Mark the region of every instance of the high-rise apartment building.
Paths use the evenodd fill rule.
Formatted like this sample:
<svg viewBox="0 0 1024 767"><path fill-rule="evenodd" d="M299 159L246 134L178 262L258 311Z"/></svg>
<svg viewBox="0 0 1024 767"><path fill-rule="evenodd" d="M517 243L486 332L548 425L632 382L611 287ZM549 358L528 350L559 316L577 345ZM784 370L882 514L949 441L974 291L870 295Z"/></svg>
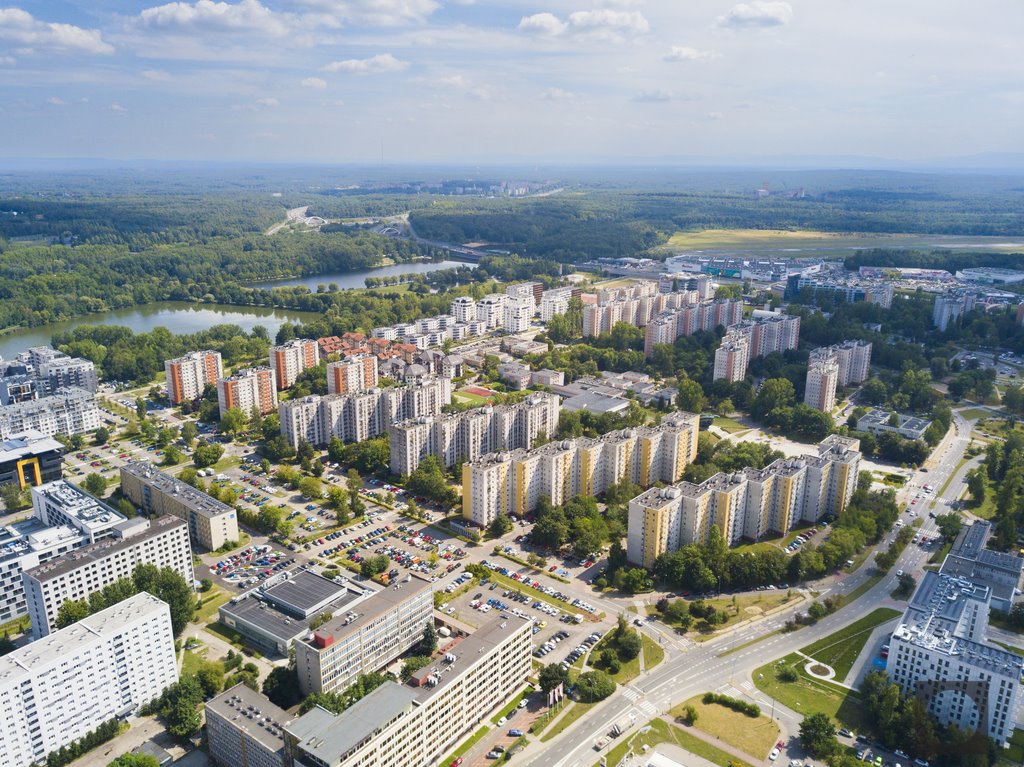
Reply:
<svg viewBox="0 0 1024 767"><path fill-rule="evenodd" d="M327 364L327 384L328 394L346 394L365 391L378 386L378 364L377 359L373 354L353 356L337 362Z"/></svg>
<svg viewBox="0 0 1024 767"><path fill-rule="evenodd" d="M98 387L98 376L93 361L62 355L42 362L36 370L37 377L45 382L46 391L51 392L72 387L86 390L95 393Z"/></svg>
<svg viewBox="0 0 1024 767"><path fill-rule="evenodd" d="M727 335L722 341L715 353L713 376L714 380L725 380L731 382L741 381L745 378L749 355L749 347L746 338L738 334L731 337Z"/></svg>
<svg viewBox="0 0 1024 767"><path fill-rule="evenodd" d="M127 521L126 517L109 506L68 481L61 479L31 489L33 516L45 525L52 527L67 526L79 532L89 545L114 536L116 527Z"/></svg>
<svg viewBox="0 0 1024 767"><path fill-rule="evenodd" d="M973 309L975 301L975 295L971 293L955 292L936 296L933 308L933 324L941 333L948 329L949 324Z"/></svg>
<svg viewBox="0 0 1024 767"><path fill-rule="evenodd" d="M482 321L486 323L486 327L490 330L500 329L504 327L505 315L505 308L510 297L505 294L491 294L484 297L477 302L477 320Z"/></svg>
<svg viewBox="0 0 1024 767"><path fill-rule="evenodd" d="M58 558L79 547L86 545L88 541L78 530L67 526L48 527L35 517L0 527L0 623L6 623L26 614L28 610L22 575L24 571Z"/></svg>
<svg viewBox="0 0 1024 767"><path fill-rule="evenodd" d="M266 415L275 411L277 407L277 390L274 371L269 367L262 366L237 371L231 376L218 379L217 386L219 411L222 418L229 409L237 409L249 416L255 410L261 415Z"/></svg>
<svg viewBox="0 0 1024 767"><path fill-rule="evenodd" d="M625 480L646 488L657 482L676 482L696 456L699 416L682 412L668 414L657 427L641 427L608 433L598 438L583 438L553 442L535 449L493 453L462 466L463 519L485 528L499 515L524 516L535 509L541 497L546 496L557 507L577 495L597 496L610 486Z"/></svg>
<svg viewBox="0 0 1024 767"><path fill-rule="evenodd" d="M239 534L235 509L145 462L137 462L121 466L120 479L122 494L149 515L161 515L168 514L188 522L190 540L193 547L216 550L229 541L239 541Z"/></svg>
<svg viewBox="0 0 1024 767"><path fill-rule="evenodd" d="M536 282L525 282L506 286L505 294L512 298L523 298L528 299L533 302L534 310L540 304L544 290L544 283Z"/></svg>
<svg viewBox="0 0 1024 767"><path fill-rule="evenodd" d="M504 311L504 329L510 333L519 333L528 330L533 317L536 311L536 307L532 295L527 296L511 296L506 303Z"/></svg>
<svg viewBox="0 0 1024 767"><path fill-rule="evenodd" d="M47 755L76 740L108 720L134 714L179 679L168 604L146 593L140 593L0 658L0 716L5 724L0 729L0 763L8 767L23 767L45 763Z"/></svg>
<svg viewBox="0 0 1024 767"><path fill-rule="evenodd" d="M96 430L103 424L93 392L79 388L66 388L58 390L49 396L12 403L0 408L0 440L7 440L26 431L36 431L50 437L59 434L71 436Z"/></svg>
<svg viewBox="0 0 1024 767"><path fill-rule="evenodd" d="M223 375L223 367L221 353L211 350L205 350L190 353L182 357L165 361L166 383L169 401L173 405L178 405L183 402L196 400L202 395L206 385L214 386Z"/></svg>
<svg viewBox="0 0 1024 767"><path fill-rule="evenodd" d="M497 451L532 447L538 437L552 438L557 430L560 399L555 394L537 393L513 405L480 408L453 414L419 417L388 426L392 473L403 476L410 475L427 455L435 455L445 467L450 467L461 461L474 461L486 454Z"/></svg>
<svg viewBox="0 0 1024 767"><path fill-rule="evenodd" d="M450 311L455 318L456 322L463 323L474 322L477 318L477 309L475 300L469 296L462 296L453 300Z"/></svg>
<svg viewBox="0 0 1024 767"><path fill-rule="evenodd" d="M372 389L352 394L313 395L280 403L279 411L282 435L295 447L303 440L315 446L325 446L333 436L347 442L357 442L384 434L390 424L409 419L440 414L443 407L451 403L452 384L450 378L434 376L425 376L404 386Z"/></svg>
<svg viewBox="0 0 1024 767"><path fill-rule="evenodd" d="M806 377L804 403L811 407L830 414L835 404L836 387L839 376L839 365L835 355L831 354L812 356L809 362Z"/></svg>
<svg viewBox="0 0 1024 767"><path fill-rule="evenodd" d="M694 303L662 312L651 318L645 329L645 357L651 358L656 344L673 344L677 338L692 335L700 331L709 331L721 325L727 327L741 321L743 316L743 302L739 299L722 299L703 303Z"/></svg>
<svg viewBox="0 0 1024 767"><path fill-rule="evenodd" d="M861 456L857 440L831 435L819 444L817 455L777 460L765 468L718 474L699 484L681 482L669 487L653 488L632 499L629 506L627 552L629 561L650 569L661 554L678 549L687 544L706 542L712 526L718 528L730 546L744 539L756 540L771 531L785 533L800 521L813 522L826 515L836 515L845 509L856 487Z"/></svg>
<svg viewBox="0 0 1024 767"><path fill-rule="evenodd" d="M287 713L263 695L240 682L207 702L204 707L209 755L213 762L221 767L285 767L283 727L291 718Z"/></svg>
<svg viewBox="0 0 1024 767"><path fill-rule="evenodd" d="M289 389L295 382L299 374L305 370L319 364L321 356L318 341L311 339L294 339L284 344L273 346L269 352L269 363L274 372L276 382L279 390Z"/></svg>
<svg viewBox="0 0 1024 767"><path fill-rule="evenodd" d="M130 578L137 564L151 564L161 568L168 567L177 571L190 586L195 582L187 523L170 515L148 519L139 517L119 523L114 529L114 535L97 543L80 548L23 572L23 582L33 635L37 640L55 630L60 607L67 600L87 600L90 595L121 578Z"/></svg>

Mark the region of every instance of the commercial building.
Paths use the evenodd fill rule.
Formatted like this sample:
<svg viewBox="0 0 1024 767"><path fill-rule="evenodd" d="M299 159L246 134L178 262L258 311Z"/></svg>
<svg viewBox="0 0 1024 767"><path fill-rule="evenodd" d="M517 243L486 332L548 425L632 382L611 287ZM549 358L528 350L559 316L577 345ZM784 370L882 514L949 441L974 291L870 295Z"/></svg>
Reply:
<svg viewBox="0 0 1024 767"><path fill-rule="evenodd" d="M87 544L87 539L77 530L68 526L48 527L36 518L29 518L0 528L0 623L5 623L26 614L28 610L22 575L24 571L60 557L77 548Z"/></svg>
<svg viewBox="0 0 1024 767"><path fill-rule="evenodd" d="M887 432L891 432L907 439L922 439L926 431L931 426L931 421L908 415L889 411L882 409L873 409L857 420L856 430L876 434Z"/></svg>
<svg viewBox="0 0 1024 767"><path fill-rule="evenodd" d="M44 484L61 478L64 447L60 442L35 430L29 430L8 438L0 444L0 485L15 483L22 488Z"/></svg>
<svg viewBox="0 0 1024 767"><path fill-rule="evenodd" d="M48 754L84 736L103 722L137 712L141 707L158 697L165 688L178 680L169 605L146 593L140 593L0 658L0 716L5 724L0 730L0 763L8 767L23 767L44 763Z"/></svg>
<svg viewBox="0 0 1024 767"><path fill-rule="evenodd" d="M386 682L339 715L318 707L284 726L287 756L295 767L339 767L357 764L361 767L418 767L439 763L454 746L524 686L531 671L531 621L505 613L490 620L473 633L446 648L443 656L418 672L405 684Z"/></svg>
<svg viewBox="0 0 1024 767"><path fill-rule="evenodd" d="M230 409L237 409L249 416L254 410L264 415L274 412L277 406L277 389L273 370L266 366L238 370L231 376L218 379L217 386L219 412L221 417Z"/></svg>
<svg viewBox="0 0 1024 767"><path fill-rule="evenodd" d="M365 391L374 388L378 385L378 361L375 356L367 354L353 356L337 362L327 364L327 386L328 394L346 394Z"/></svg>
<svg viewBox="0 0 1024 767"><path fill-rule="evenodd" d="M956 278L961 281L991 285L1015 284L1024 282L1024 271L990 267L976 267L963 269L956 272Z"/></svg>
<svg viewBox="0 0 1024 767"><path fill-rule="evenodd" d="M207 701L205 705L206 732L210 759L221 767L285 767L284 742L284 726L290 719L289 715L263 695L249 688L242 682Z"/></svg>
<svg viewBox="0 0 1024 767"><path fill-rule="evenodd" d="M713 526L718 528L727 543L733 545L743 539L756 540L770 532L786 533L800 522L813 522L827 515L835 516L844 510L856 487L861 456L857 440L831 435L818 445L818 455L781 459L760 470L747 468L741 471L717 474L699 484L683 482L667 487L650 489L630 501L628 516L627 556L635 564L650 568L661 554L678 549L687 544L706 542Z"/></svg>
<svg viewBox="0 0 1024 767"><path fill-rule="evenodd" d="M161 568L171 567L190 585L195 583L187 523L170 515L151 519L139 517L121 522L114 527L112 536L94 544L82 547L23 572L23 583L33 634L37 640L55 630L58 612L65 600L87 600L90 595L121 578L130 578L137 564L151 564Z"/></svg>
<svg viewBox="0 0 1024 767"><path fill-rule="evenodd" d="M149 515L160 515L169 514L188 522L191 545L215 551L227 542L240 540L235 510L203 492L144 462L136 462L122 466L120 470L121 490L125 497Z"/></svg>
<svg viewBox="0 0 1024 767"><path fill-rule="evenodd" d="M962 528L943 563L941 570L942 574L966 578L989 589L992 608L1009 613L1021 591L1024 568L1024 558L1020 554L996 551L986 547L994 531L992 523L978 519L971 524Z"/></svg>
<svg viewBox="0 0 1024 767"><path fill-rule="evenodd" d="M713 376L714 380L725 380L731 383L740 381L745 378L749 357L749 345L746 338L738 334L734 336L724 338L715 353Z"/></svg>
<svg viewBox="0 0 1024 767"><path fill-rule="evenodd" d="M309 621L326 611L335 614L348 613L361 601L374 593L359 587L346 579L328 579L302 568L294 572L286 571L272 577L254 590L236 597L219 609L219 622L243 635L247 641L265 652L286 657L294 641L309 632Z"/></svg>
<svg viewBox="0 0 1024 767"><path fill-rule="evenodd" d="M88 545L115 535L115 527L128 520L125 516L73 484L61 479L31 489L33 516L45 525L52 527L66 526L78 531L85 539Z"/></svg>
<svg viewBox="0 0 1024 767"><path fill-rule="evenodd" d="M700 331L710 331L721 325L727 327L741 321L743 317L743 302L739 299L723 299L708 302L696 303L658 314L652 318L645 328L645 357L652 358L655 344L673 344L677 338L692 335Z"/></svg>
<svg viewBox="0 0 1024 767"><path fill-rule="evenodd" d="M944 726L954 725L967 732L980 730L999 745L1005 746L1017 723L1021 704L1021 679L1024 674L1024 658L988 641L987 632L992 595L989 587L965 577L927 571L891 637L886 671L904 693L922 699L930 713Z"/></svg>
<svg viewBox="0 0 1024 767"><path fill-rule="evenodd" d="M433 596L431 582L411 575L338 613L311 633L294 640L295 664L302 692L306 695L316 692L339 692L349 686L359 675L379 670L421 641L424 628L433 621Z"/></svg>
<svg viewBox="0 0 1024 767"><path fill-rule="evenodd" d="M487 406L459 413L426 416L388 425L392 473L402 476L410 475L427 455L435 455L445 467L453 466L460 461L475 461L485 454L497 451L532 447L539 436L549 440L558 429L559 399L555 394L537 393L518 403L504 406Z"/></svg>
<svg viewBox="0 0 1024 767"><path fill-rule="evenodd" d="M504 318L503 327L507 333L519 333L528 330L537 308L532 295L527 296L511 296L506 303L504 309Z"/></svg>
<svg viewBox="0 0 1024 767"><path fill-rule="evenodd" d="M183 402L196 400L202 395L206 385L214 386L223 375L223 367L221 353L211 350L204 350L190 353L182 357L165 361L166 384L169 401L173 405L178 405Z"/></svg>
<svg viewBox="0 0 1024 767"><path fill-rule="evenodd" d="M610 486L625 480L646 488L657 482L676 482L697 453L698 416L682 412L668 414L657 427L641 427L612 432L597 438L583 438L553 442L535 449L492 453L462 466L463 518L483 528L500 515L525 516L534 510L543 495L557 507L578 495L597 496Z"/></svg>
<svg viewBox="0 0 1024 767"><path fill-rule="evenodd" d="M839 364L834 354L816 355L812 353L807 369L804 398L804 403L813 408L830 414L835 404L836 387L839 376Z"/></svg>
<svg viewBox="0 0 1024 767"><path fill-rule="evenodd" d="M826 293L839 296L843 300L849 303L861 301L878 305L886 309L891 308L894 292L893 285L889 281L831 280L823 279L819 274L802 272L787 276L784 301L796 301L804 289L817 293Z"/></svg>
<svg viewBox="0 0 1024 767"><path fill-rule="evenodd" d="M35 399L16 402L0 408L0 439L5 440L28 431L38 431L45 436L82 434L98 429L102 423L99 409L93 392L80 388L67 388L58 390L51 395Z"/></svg>
<svg viewBox="0 0 1024 767"><path fill-rule="evenodd" d="M319 342L311 339L294 339L286 343L271 347L269 354L269 363L274 372L276 382L279 390L289 389L295 382L299 374L309 368L317 366L321 359Z"/></svg>
<svg viewBox="0 0 1024 767"><path fill-rule="evenodd" d="M313 395L280 403L279 410L281 433L296 448L302 439L315 446L325 446L333 436L347 442L358 442L384 434L390 424L409 419L440 414L443 406L451 404L452 383L449 378L435 376L425 376L400 387L377 388L353 394Z"/></svg>

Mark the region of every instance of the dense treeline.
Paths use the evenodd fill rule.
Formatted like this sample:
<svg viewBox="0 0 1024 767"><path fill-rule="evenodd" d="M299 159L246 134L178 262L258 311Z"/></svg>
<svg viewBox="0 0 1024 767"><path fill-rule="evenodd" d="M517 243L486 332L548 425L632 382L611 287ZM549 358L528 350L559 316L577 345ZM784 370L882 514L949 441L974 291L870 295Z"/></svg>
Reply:
<svg viewBox="0 0 1024 767"><path fill-rule="evenodd" d="M929 251L880 249L861 250L845 258L844 265L847 270L856 270L863 266L897 266L908 268L941 269L954 273L960 269L976 267L987 267L1019 269L1024 265L1024 253L1001 253L953 251L946 249ZM1019 226L1015 233L1020 234Z"/></svg>

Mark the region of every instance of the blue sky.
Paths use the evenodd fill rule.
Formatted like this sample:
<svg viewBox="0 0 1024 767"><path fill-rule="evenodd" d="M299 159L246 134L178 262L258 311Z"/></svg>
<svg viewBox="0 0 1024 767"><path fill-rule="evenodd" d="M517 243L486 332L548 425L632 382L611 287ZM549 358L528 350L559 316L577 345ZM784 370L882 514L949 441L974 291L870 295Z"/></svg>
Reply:
<svg viewBox="0 0 1024 767"><path fill-rule="evenodd" d="M699 158L856 155L908 159L1024 151L1024 56L1020 51L1024 4L1017 0L746 0L194 0L166 3L125 0L0 0L0 156L364 162L378 162L382 144L388 162L573 162L674 157Z"/></svg>

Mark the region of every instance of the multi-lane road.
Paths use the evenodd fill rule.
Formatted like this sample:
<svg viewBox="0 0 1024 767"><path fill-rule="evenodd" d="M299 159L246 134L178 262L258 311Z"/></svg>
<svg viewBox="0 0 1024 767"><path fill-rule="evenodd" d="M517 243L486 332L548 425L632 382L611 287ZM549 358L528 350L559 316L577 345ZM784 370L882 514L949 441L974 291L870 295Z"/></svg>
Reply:
<svg viewBox="0 0 1024 767"><path fill-rule="evenodd" d="M892 571L855 601L812 626L790 633L774 635L743 648L745 644L773 631L789 614L782 614L705 643L685 643L648 625L644 630L659 638L667 653L664 662L619 690L587 716L547 743L533 740L518 759L529 767L591 767L601 756L593 750L594 739L606 733L623 713L635 711L639 725L695 695L729 685L763 705L772 703L753 686L751 676L754 670L774 658L782 657L855 621L887 602L896 585L895 570L903 570L919 578L930 553L912 544L902 553ZM926 483L939 490L956 471L955 482L950 482L936 502L956 500L962 490L962 472L956 472L970 441L971 424L955 413L953 429L934 451L924 470L916 471L897 495L902 505L910 502ZM868 564L835 586L836 593L850 593L871 577ZM785 731L795 733L802 715L777 704L772 706ZM921 531L932 537L938 534L933 520L927 516L928 503L919 503L913 508L921 508ZM807 607L799 603L792 611ZM724 654L736 646L742 649Z"/></svg>

